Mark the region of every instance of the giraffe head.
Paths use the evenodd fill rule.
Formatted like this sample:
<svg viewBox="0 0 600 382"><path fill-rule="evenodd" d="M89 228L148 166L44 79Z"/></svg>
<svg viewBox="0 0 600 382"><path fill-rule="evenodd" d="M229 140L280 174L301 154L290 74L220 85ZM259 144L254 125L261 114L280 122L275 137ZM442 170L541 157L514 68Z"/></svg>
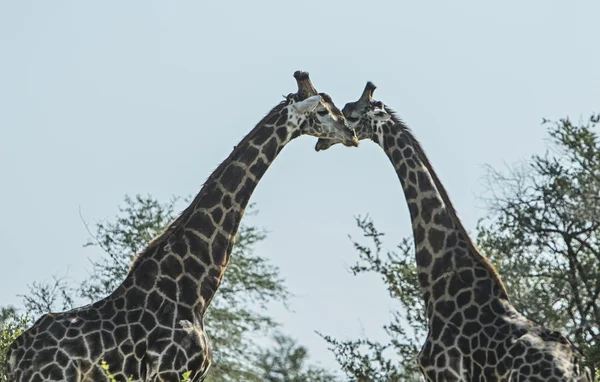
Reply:
<svg viewBox="0 0 600 382"><path fill-rule="evenodd" d="M381 126L389 121L392 117L391 113L387 110L385 106L382 102L373 100L373 93L376 87L372 82L367 82L366 86L361 96L358 101L347 103L344 107L342 111L349 124L355 131L359 140L368 139L373 139L376 134L381 130ZM325 150L338 143L332 140L326 139L319 139L315 147L316 151Z"/></svg>
<svg viewBox="0 0 600 382"><path fill-rule="evenodd" d="M298 93L287 96L287 102L289 102L287 121L297 122L301 135L309 135L336 143L341 143L347 146L358 146L358 139L354 131L350 129L346 120L342 112L337 108L328 94L324 93L320 93L314 88L307 72L295 71L294 76L298 85Z"/></svg>

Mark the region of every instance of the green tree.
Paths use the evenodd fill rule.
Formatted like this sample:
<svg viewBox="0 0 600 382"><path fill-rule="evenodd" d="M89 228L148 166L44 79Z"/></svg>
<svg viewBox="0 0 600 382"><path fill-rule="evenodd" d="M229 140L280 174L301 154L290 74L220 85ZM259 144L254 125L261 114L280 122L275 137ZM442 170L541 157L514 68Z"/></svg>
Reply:
<svg viewBox="0 0 600 382"><path fill-rule="evenodd" d="M274 302L285 303L289 295L277 268L255 253L255 245L266 238L267 232L260 228L243 223L239 229L232 255L224 280L205 318L205 323L213 351L213 362L207 381L213 382L230 381L262 381L260 369L255 366L259 363L258 354L265 354L256 344L251 335L270 336L278 325L267 313L267 304ZM27 296L22 296L26 309L36 315L69 308L81 301L90 302L98 300L111 293L126 276L131 262L140 251L175 218L175 207L177 198L163 204L150 196L126 197L124 205L114 220L97 223L90 231L92 240L85 245L102 248L104 256L92 261L90 276L79 286L73 287L63 278L56 278L50 283L33 283ZM251 205L245 216L253 216L256 212Z"/></svg>
<svg viewBox="0 0 600 382"><path fill-rule="evenodd" d="M6 381L5 375L6 355L9 348L13 341L25 330L29 327L30 322L27 316L19 314L16 308L9 306L9 307L0 307L0 381Z"/></svg>
<svg viewBox="0 0 600 382"><path fill-rule="evenodd" d="M577 125L566 119L555 122L544 121L549 133L550 146L544 155L535 155L526 163L505 173L490 169L491 196L488 200L491 217L478 225L478 244L482 250L496 265L506 284L516 308L530 318L550 328L562 331L584 352L590 363L600 365L600 145L596 129L600 115L592 115L587 122Z"/></svg>
<svg viewBox="0 0 600 382"><path fill-rule="evenodd" d="M258 359L258 367L261 371L261 381L268 382L333 382L337 380L336 376L319 367L307 364L308 352L306 348L300 345L290 337L278 333L273 336L275 344L274 348L269 348L260 352Z"/></svg>
<svg viewBox="0 0 600 382"><path fill-rule="evenodd" d="M214 362L211 367L210 380L215 381L238 380L258 380L253 367L252 356L254 349L249 334L259 332L267 333L275 324L269 316L264 314L268 302L274 301L285 302L288 297L288 292L278 274L278 269L270 264L267 260L254 252L255 245L266 238L266 231L257 227L242 224L239 230L229 266L223 282L205 318L205 323L213 351ZM150 196L146 197L138 196L134 199L127 197L119 215L113 222L103 222L96 225L95 239L86 245L99 246L106 253L105 257L92 263L92 275L83 284L80 289L80 295L91 301L98 300L113 291L127 274L130 264L134 257L138 253L175 218L176 198L163 205ZM246 215L251 216L256 213L251 205Z"/></svg>
<svg viewBox="0 0 600 382"><path fill-rule="evenodd" d="M18 315L18 309L12 306L8 306L6 307L0 307L0 325L3 325L9 321L14 319L19 316Z"/></svg>
<svg viewBox="0 0 600 382"><path fill-rule="evenodd" d="M583 352L591 365L600 365L600 145L597 132L600 115L593 115L582 124L573 124L568 118L555 122L543 121L549 135L549 145L545 155L534 155L519 166L502 172L489 168L490 196L486 198L489 211L487 218L479 222L477 229L477 243L482 253L490 259L501 275L514 305L529 318L553 329L563 331ZM421 380L416 364L416 357L426 333L424 309L420 296L414 262L414 251L410 239L405 239L392 251L384 251L380 233L369 218L358 218L357 224L370 244L354 243L359 259L352 270L355 274L374 272L380 275L390 294L398 303L392 322L385 327L390 339L385 343L377 343L364 339L353 341L341 341L325 336L338 361L351 381L386 380L395 381Z"/></svg>
<svg viewBox="0 0 600 382"><path fill-rule="evenodd" d="M376 342L366 338L347 341L340 341L325 335L321 335L328 343L338 362L351 382L381 381L421 381L416 359L418 351L426 335L426 324L425 309L420 293L414 258L414 252L411 239L404 239L393 251L384 251L382 238L384 234L378 231L373 221L368 216L356 218L356 223L361 231L366 243L353 240L353 245L358 253L358 262L350 268L354 275L373 272L380 275L390 296L397 302L397 308L393 313L391 322L383 327L389 338L385 343Z"/></svg>

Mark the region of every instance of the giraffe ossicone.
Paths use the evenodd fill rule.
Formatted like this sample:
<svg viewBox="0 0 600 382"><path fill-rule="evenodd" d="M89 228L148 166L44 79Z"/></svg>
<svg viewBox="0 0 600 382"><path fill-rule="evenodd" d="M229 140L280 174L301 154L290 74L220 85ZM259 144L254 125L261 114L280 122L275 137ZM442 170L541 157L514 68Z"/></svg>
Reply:
<svg viewBox="0 0 600 382"><path fill-rule="evenodd" d="M109 381L102 367L103 361L117 380L178 382L189 373L190 381L202 381L206 377L211 361L211 349L204 327L203 318L219 286L230 259L235 236L251 195L259 181L285 145L302 134L330 139L348 146L358 146L358 141L354 131L349 128L343 115L327 94L317 92L306 72L297 71L294 75L299 90L289 95L266 115L209 177L189 206L135 258L124 281L112 294L97 302L65 312L45 314L29 329L19 336L10 347L7 359L8 382L54 381L85 382Z"/></svg>
<svg viewBox="0 0 600 382"><path fill-rule="evenodd" d="M581 352L563 335L530 321L515 309L509 300L507 292L496 270L474 245L457 214L442 184L417 140L405 124L384 104L372 98L376 86L369 81L358 101L346 104L342 110L351 127L355 128L359 139L370 139L381 147L391 162L401 183L411 218L419 283L428 321L428 336L418 356L419 368L427 381L593 381L592 371L584 365ZM318 151L327 149L337 142L320 138L314 148Z"/></svg>

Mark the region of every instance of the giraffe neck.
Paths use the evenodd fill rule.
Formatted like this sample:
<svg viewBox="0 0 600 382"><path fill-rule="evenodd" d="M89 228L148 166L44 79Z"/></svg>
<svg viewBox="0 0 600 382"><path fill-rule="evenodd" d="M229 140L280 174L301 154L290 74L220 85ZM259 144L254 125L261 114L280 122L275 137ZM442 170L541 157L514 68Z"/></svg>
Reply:
<svg viewBox="0 0 600 382"><path fill-rule="evenodd" d="M477 295L486 298L507 298L507 293L500 278L490 263L479 252L470 238L457 215L442 184L439 180L420 145L406 126L398 120L393 119L378 129L374 139L383 149L394 166L401 184L410 211L416 254L417 271L422 293L429 315L433 309L437 309L434 304L439 300L457 296L453 292L459 290L481 288L481 282L489 286L489 293L477 290Z"/></svg>
<svg viewBox="0 0 600 382"><path fill-rule="evenodd" d="M299 126L304 122L296 117L293 124L288 121L288 107L283 103L276 107L237 145L229 156L210 176L192 202L172 224L159 236L152 241L146 250L139 255L132 265L130 273L123 284L125 289L132 284L140 284L138 280L147 280L144 284L151 285L163 295L201 315L206 311L218 288L229 261L237 230L252 193L260 180L276 157L285 145L300 134Z"/></svg>

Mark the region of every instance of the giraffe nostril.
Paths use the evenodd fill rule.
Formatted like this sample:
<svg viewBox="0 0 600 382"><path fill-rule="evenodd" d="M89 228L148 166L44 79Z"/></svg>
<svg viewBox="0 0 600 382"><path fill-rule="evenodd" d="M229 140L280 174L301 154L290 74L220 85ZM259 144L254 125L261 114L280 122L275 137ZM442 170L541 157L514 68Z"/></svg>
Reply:
<svg viewBox="0 0 600 382"><path fill-rule="evenodd" d="M350 141L345 145L347 146L354 147L358 147L359 145L359 141L355 133L353 131L352 134Z"/></svg>

